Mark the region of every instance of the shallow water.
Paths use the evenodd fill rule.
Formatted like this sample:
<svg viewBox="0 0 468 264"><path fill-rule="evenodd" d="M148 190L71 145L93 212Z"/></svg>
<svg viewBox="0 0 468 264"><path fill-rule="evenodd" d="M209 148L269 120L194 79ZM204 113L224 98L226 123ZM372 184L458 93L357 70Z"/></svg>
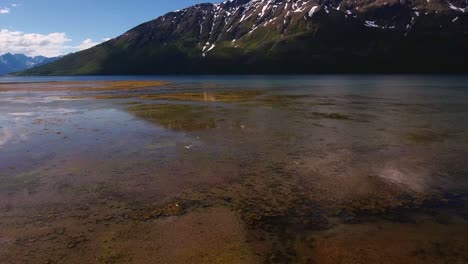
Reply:
<svg viewBox="0 0 468 264"><path fill-rule="evenodd" d="M0 262L11 263L385 263L468 263L468 164L468 76L282 76L278 77L168 76L138 77L0 78ZM166 81L159 85L134 89L88 89L104 80ZM85 81L82 91L63 82ZM20 82L48 82L53 83L31 84L14 84Z"/></svg>

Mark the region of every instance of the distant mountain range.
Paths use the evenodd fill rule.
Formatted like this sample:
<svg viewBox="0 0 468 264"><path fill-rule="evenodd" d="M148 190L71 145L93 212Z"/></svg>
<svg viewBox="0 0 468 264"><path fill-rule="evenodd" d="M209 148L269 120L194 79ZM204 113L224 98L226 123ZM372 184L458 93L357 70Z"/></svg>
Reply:
<svg viewBox="0 0 468 264"><path fill-rule="evenodd" d="M15 54L7 53L0 56L0 75L3 75L32 68L33 67L44 65L51 62L56 61L60 57L49 58L42 56L29 57L23 54Z"/></svg>
<svg viewBox="0 0 468 264"><path fill-rule="evenodd" d="M468 73L468 0L232 0L217 4L201 4L166 14L152 21L140 25L120 36L90 49L69 55L53 63L31 69L23 73L33 75L145 74L229 74L242 73L254 74L309 73Z"/></svg>

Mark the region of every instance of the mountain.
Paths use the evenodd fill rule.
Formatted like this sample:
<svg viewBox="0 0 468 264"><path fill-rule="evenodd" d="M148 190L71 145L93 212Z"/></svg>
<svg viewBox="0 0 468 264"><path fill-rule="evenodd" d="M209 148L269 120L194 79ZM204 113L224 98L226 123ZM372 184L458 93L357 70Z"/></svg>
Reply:
<svg viewBox="0 0 468 264"><path fill-rule="evenodd" d="M15 54L7 53L0 56L0 75L2 75L10 73L25 70L37 66L46 65L44 64L50 63L57 60L58 57L53 58L49 58L42 56L29 57L25 55L21 54Z"/></svg>
<svg viewBox="0 0 468 264"><path fill-rule="evenodd" d="M468 73L468 0L376 0L229 0L219 4L201 4L166 14L152 21L139 25L120 36L90 49L66 56L54 63L28 70L22 74L41 75L129 74L215 74L254 73L258 74L297 73Z"/></svg>

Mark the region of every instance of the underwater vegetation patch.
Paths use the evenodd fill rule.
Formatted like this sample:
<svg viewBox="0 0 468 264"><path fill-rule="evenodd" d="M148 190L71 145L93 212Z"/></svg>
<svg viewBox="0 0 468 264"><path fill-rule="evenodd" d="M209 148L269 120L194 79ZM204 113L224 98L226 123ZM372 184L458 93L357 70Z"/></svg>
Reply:
<svg viewBox="0 0 468 264"><path fill-rule="evenodd" d="M416 131L407 133L405 136L406 139L414 143L421 144L429 144L433 143L442 142L453 137L454 136L450 133L446 132L435 132L426 130L422 130L420 131Z"/></svg>
<svg viewBox="0 0 468 264"><path fill-rule="evenodd" d="M182 205L178 203L171 203L164 206L157 208L149 208L137 211L130 212L130 213L125 216L128 218L132 218L132 219L144 221L156 218L167 216L177 216L185 214L185 210L184 210Z"/></svg>
<svg viewBox="0 0 468 264"><path fill-rule="evenodd" d="M311 113L310 113L312 118L332 119L339 120L352 120L351 116L345 114L335 113L314 112L313 112Z"/></svg>
<svg viewBox="0 0 468 264"><path fill-rule="evenodd" d="M179 105L164 104L140 104L142 105L137 105L127 108L128 111L134 114L138 117L154 122L166 128L181 131L194 131L208 129L216 127L216 119L211 113L212 108L205 106Z"/></svg>
<svg viewBox="0 0 468 264"><path fill-rule="evenodd" d="M105 91L129 91L153 87L158 87L169 83L168 82L162 81L74 81L72 82L46 82L24 83L12 83L0 84L0 92L17 91L25 91L29 92L42 91L61 91L82 92Z"/></svg>
<svg viewBox="0 0 468 264"><path fill-rule="evenodd" d="M148 94L137 96L142 99L163 100L169 100L192 101L217 102L237 102L246 101L254 98L260 95L262 93L258 91L226 91L222 92L191 92L183 93L161 94Z"/></svg>
<svg viewBox="0 0 468 264"><path fill-rule="evenodd" d="M0 191L16 192L17 191L25 189L29 191L32 191L39 186L40 180L39 176L37 174L33 173L21 173L23 174L15 175L0 175Z"/></svg>
<svg viewBox="0 0 468 264"><path fill-rule="evenodd" d="M194 92L172 93L128 93L117 90L113 91L109 90L110 93L100 94L96 95L90 94L67 96L61 97L65 99L85 99L89 98L100 99L121 99L132 98L148 100L158 100L181 101L213 102L242 102L251 100L262 94L260 91L234 91L212 92Z"/></svg>

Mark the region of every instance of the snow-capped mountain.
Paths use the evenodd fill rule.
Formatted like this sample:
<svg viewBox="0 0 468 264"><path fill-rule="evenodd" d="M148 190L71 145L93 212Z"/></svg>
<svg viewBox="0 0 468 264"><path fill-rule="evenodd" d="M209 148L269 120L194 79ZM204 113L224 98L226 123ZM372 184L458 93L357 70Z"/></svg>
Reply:
<svg viewBox="0 0 468 264"><path fill-rule="evenodd" d="M169 13L154 20L138 26L118 37L91 49L67 56L55 63L29 71L30 74L134 74L165 73L308 73L331 72L468 72L466 65L468 57L468 0L252 0L229 0L219 4L201 4Z"/></svg>
<svg viewBox="0 0 468 264"><path fill-rule="evenodd" d="M7 53L0 56L0 75L6 74L10 73L24 70L29 69L36 66L40 66L54 61L59 58L49 58L42 56L29 57L25 55L21 54L15 54Z"/></svg>
<svg viewBox="0 0 468 264"><path fill-rule="evenodd" d="M142 25L124 34L123 38L128 40L137 39L144 35L143 41L158 39L163 41L168 37L161 33L166 32L175 38L189 34L198 40L199 47L206 53L220 42L229 41L235 42L242 39L247 38L257 30L261 31L267 29L269 34L273 33L278 36L284 36L302 33L307 30L314 30L314 25L316 25L327 16L337 19L347 19L349 23L356 23L366 27L376 28L394 32L400 32L407 35L414 31L413 27L423 20L448 15L453 19L449 21L440 21L440 27L454 27L450 23L462 23L462 21L457 22L461 17L465 18L465 12L468 12L468 0L460 0L451 2L443 0L419 0L414 1L398 0L346 0L342 1L333 0L230 0L219 4L204 4L170 13L151 22Z"/></svg>

